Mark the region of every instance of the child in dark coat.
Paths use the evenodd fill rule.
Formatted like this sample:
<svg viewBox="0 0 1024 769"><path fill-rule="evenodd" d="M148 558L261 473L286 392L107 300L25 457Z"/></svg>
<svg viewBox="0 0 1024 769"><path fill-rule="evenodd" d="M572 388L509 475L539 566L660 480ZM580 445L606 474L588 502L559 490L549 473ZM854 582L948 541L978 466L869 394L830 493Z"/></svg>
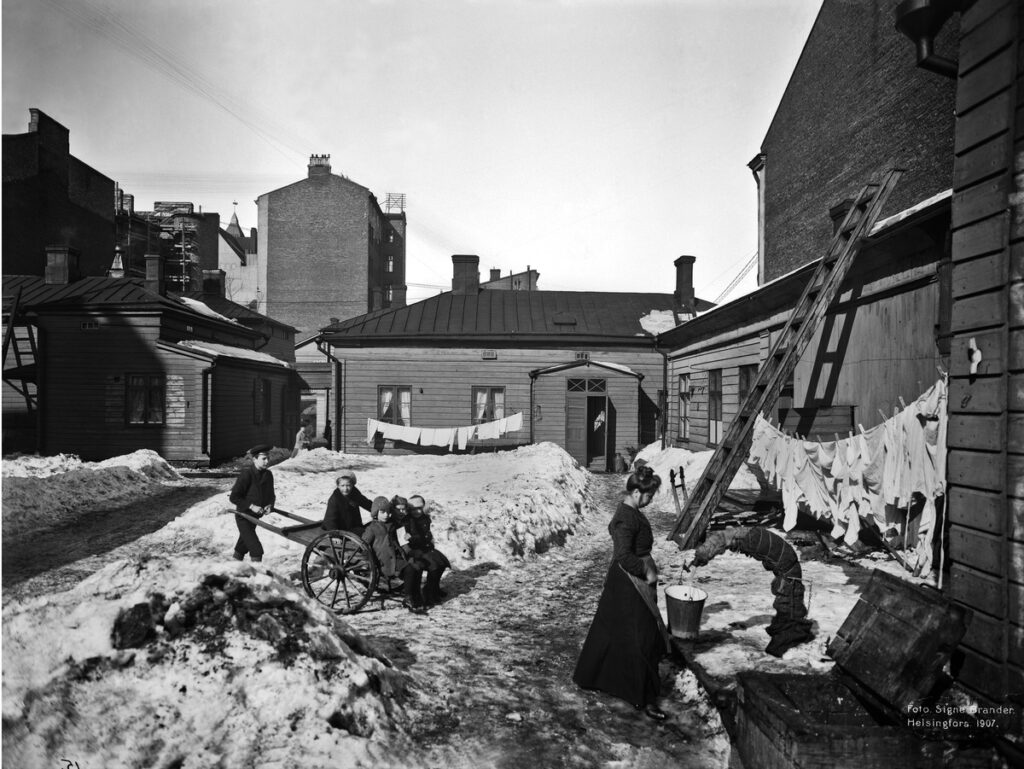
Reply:
<svg viewBox="0 0 1024 769"><path fill-rule="evenodd" d="M347 469L336 478L336 488L328 500L325 515L320 527L326 530L346 530L360 535L364 528L360 508L370 511L373 503L357 489L356 484L356 474Z"/></svg>
<svg viewBox="0 0 1024 769"><path fill-rule="evenodd" d="M439 603L445 594L440 587L440 581L443 574L451 565L446 556L434 546L434 540L431 530L431 518L425 511L425 499L421 496L415 495L408 498L407 505L408 515L403 522L409 537L406 552L410 560L427 573L426 583L423 589L424 603L429 606Z"/></svg>

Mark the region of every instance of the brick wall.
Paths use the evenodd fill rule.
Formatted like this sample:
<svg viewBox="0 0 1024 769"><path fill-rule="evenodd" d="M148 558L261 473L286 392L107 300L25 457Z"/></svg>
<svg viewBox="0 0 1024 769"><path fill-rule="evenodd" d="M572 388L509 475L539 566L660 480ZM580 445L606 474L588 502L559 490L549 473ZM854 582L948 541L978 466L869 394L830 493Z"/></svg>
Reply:
<svg viewBox="0 0 1024 769"><path fill-rule="evenodd" d="M833 232L828 208L845 198L852 198L863 185L893 165L906 171L883 211L883 217L904 209L952 186L955 83L916 68L913 44L894 28L893 3L882 0L825 0L762 146L765 159L765 280L771 280L823 255ZM953 17L936 40L936 53L955 59L957 16Z"/></svg>
<svg viewBox="0 0 1024 769"><path fill-rule="evenodd" d="M298 328L297 338L308 336L329 323L330 317L347 318L367 312L370 196L367 189L340 176L325 173L316 175L260 197L258 202L262 235L258 251L266 256L265 306L259 307L262 313Z"/></svg>

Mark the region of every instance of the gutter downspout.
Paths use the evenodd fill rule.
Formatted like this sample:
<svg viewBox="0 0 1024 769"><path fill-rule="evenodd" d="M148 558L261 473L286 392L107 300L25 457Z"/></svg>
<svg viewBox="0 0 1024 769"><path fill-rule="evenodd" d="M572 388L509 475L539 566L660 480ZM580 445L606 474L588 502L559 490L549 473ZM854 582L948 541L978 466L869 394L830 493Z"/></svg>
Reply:
<svg viewBox="0 0 1024 769"><path fill-rule="evenodd" d="M344 383L345 361L335 357L324 344L323 338L318 337L315 343L318 350L331 362L332 370L332 380L335 390L333 423L335 427L332 431L331 444L337 444L340 436L340 447L330 446L331 450L339 450L344 451L347 446L347 432L345 423L342 417L342 405L345 400Z"/></svg>
<svg viewBox="0 0 1024 769"><path fill-rule="evenodd" d="M201 453L210 457L212 424L212 410L209 404L212 393L212 379L217 360L213 360L210 366L201 370L202 378L201 439Z"/></svg>
<svg viewBox="0 0 1024 769"><path fill-rule="evenodd" d="M654 350L663 356L662 373L662 387L661 389L664 394L664 403L659 405L661 412L659 419L661 423L661 446L662 450L667 449L667 439L669 400L668 379L668 353L660 348L658 342L658 337L654 336Z"/></svg>
<svg viewBox="0 0 1024 769"><path fill-rule="evenodd" d="M529 441L531 445L535 443L535 430L534 426L535 410L535 389L536 375L533 371L529 373L530 381L530 422Z"/></svg>

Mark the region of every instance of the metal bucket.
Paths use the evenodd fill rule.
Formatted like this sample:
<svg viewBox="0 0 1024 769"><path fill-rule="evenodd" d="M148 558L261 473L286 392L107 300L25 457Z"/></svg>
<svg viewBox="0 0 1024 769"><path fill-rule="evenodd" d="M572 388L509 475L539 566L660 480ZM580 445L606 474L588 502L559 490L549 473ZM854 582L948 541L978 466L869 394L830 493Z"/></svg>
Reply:
<svg viewBox="0 0 1024 769"><path fill-rule="evenodd" d="M666 588L665 595L670 633L676 638L685 639L695 639L698 635L703 607L708 594L702 589L686 585L674 585Z"/></svg>

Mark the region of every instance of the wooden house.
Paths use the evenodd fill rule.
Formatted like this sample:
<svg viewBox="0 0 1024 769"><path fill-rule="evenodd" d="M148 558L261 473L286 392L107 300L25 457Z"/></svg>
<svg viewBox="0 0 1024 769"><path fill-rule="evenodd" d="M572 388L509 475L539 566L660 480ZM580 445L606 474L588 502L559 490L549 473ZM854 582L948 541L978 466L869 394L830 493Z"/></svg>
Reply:
<svg viewBox="0 0 1024 769"><path fill-rule="evenodd" d="M795 433L829 436L859 422L869 427L891 412L892 400L916 396L937 377L936 362L949 373L947 460L945 591L974 616L953 658L952 672L999 723L1001 748L1017 763L1024 762L1024 368L1024 47L1024 12L1014 0L913 1L894 8L875 0L825 0L759 155L750 163L759 187L760 289L660 336L659 345L669 349L670 437L683 445L713 445L720 422L730 420L750 369L764 360L774 332L794 304L829 235L829 225L853 190L894 166L906 170L885 212L857 259L838 300L802 358L777 416Z"/></svg>
<svg viewBox="0 0 1024 769"><path fill-rule="evenodd" d="M692 256L677 259L677 291L673 294L480 289L478 256L457 255L453 257L453 290L408 306L367 314L323 329L317 342L333 364L334 393L333 434L336 448L348 452L433 450L401 440L375 440L366 434L368 419L426 429L469 426L522 413L521 428L501 436L471 439L464 450L483 450L549 440L566 448L580 463L599 471L611 468L617 454L628 460L631 451L657 438L664 387L664 357L654 346L656 330L676 324L711 305L692 296Z"/></svg>
<svg viewBox="0 0 1024 769"><path fill-rule="evenodd" d="M3 452L74 453L89 461L151 448L170 461L214 463L240 455L259 441L288 447L298 424L298 385L293 365L264 351L269 339L261 330L228 318L200 301L166 293L162 279L162 259L149 259L147 280L95 277L78 279L66 249L48 268L46 276L5 276L3 282L5 319ZM263 325L280 326L267 319Z"/></svg>

